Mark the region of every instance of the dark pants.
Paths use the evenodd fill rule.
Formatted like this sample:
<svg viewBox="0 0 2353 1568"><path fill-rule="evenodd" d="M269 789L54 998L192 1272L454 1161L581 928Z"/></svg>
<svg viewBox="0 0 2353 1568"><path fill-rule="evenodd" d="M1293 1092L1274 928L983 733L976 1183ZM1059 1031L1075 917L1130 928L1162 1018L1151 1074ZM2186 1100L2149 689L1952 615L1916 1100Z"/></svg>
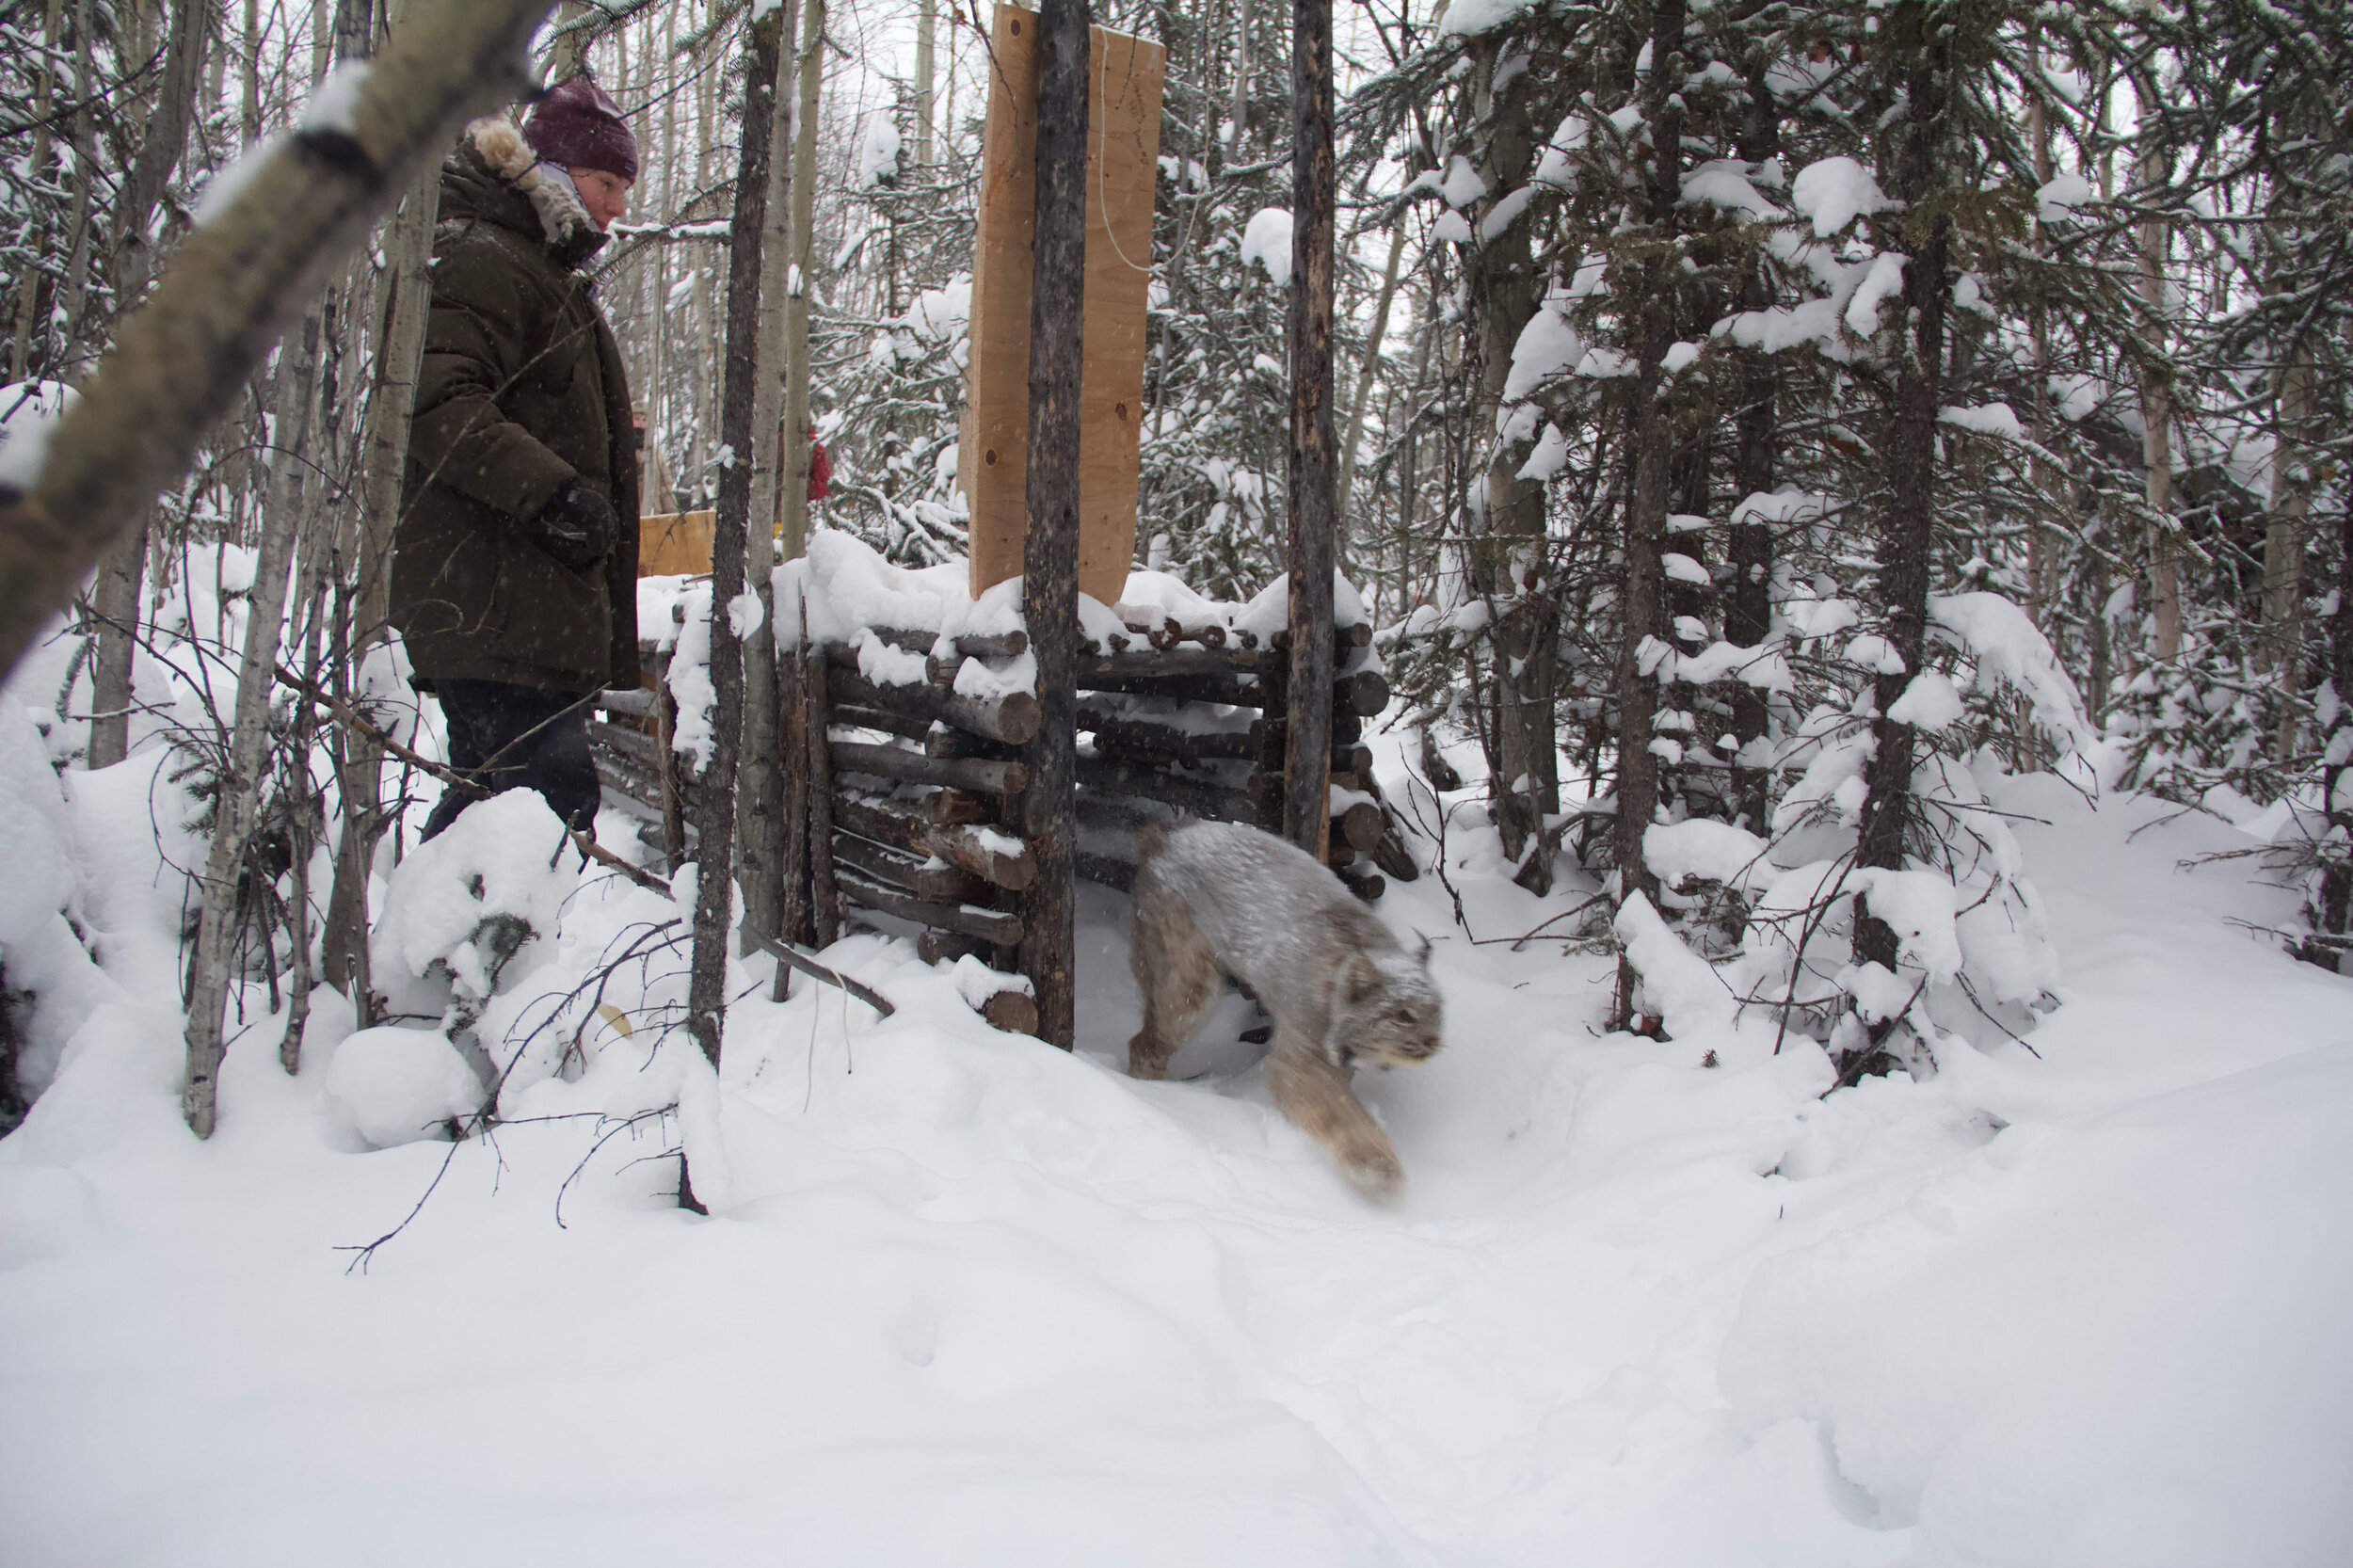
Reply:
<svg viewBox="0 0 2353 1568"><path fill-rule="evenodd" d="M588 747L586 695L475 680L439 680L433 685L445 718L453 768L474 778L474 789L449 786L427 820L422 838L434 838L472 802L515 788L536 789L569 827L591 831L601 794Z"/></svg>

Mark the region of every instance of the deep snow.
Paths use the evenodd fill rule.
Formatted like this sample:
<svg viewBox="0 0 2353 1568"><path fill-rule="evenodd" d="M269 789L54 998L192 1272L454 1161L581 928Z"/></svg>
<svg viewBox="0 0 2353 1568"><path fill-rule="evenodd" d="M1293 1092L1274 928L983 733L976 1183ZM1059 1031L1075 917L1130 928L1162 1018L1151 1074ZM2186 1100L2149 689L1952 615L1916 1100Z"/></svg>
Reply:
<svg viewBox="0 0 2353 1568"><path fill-rule="evenodd" d="M1136 1010L1115 895L1085 890L1080 1053L993 1032L905 945L852 937L832 957L901 1004L887 1022L829 990L740 1001L730 1017L716 1139L728 1203L707 1221L671 1208L678 1123L597 1124L678 1097L680 1067L609 1020L585 1024L585 1070L528 1063L494 1141L370 1148L328 1090L344 1023L325 1008L289 1080L266 1022L237 1037L224 1074L219 1134L199 1145L178 1121L178 1022L155 899L97 897L163 874L118 832L154 765L71 776L86 903L110 984L0 1165L0 1557L12 1565L1170 1563L2294 1565L2353 1553L2353 1352L2335 1320L2353 1284L2353 984L2290 962L2255 931L2293 907L2248 861L2176 865L2248 840L2215 821L2125 798L2096 810L2047 777L2001 784L2063 962L2062 1005L2022 1048L1950 1051L1935 1080L1875 1080L1834 1095L1819 1050L1712 1018L1672 1044L1600 1034L1608 961L1508 941L1575 901L1530 899L1460 814L1448 851L1468 933L1436 877L1392 888L1383 916L1434 936L1450 1045L1428 1068L1369 1080L1413 1183L1394 1208L1367 1206L1269 1104L1231 998L1161 1085L1118 1074ZM562 937L517 957L524 989L579 970L611 937L675 913L661 897L591 875L566 904ZM417 1220L356 1273L347 1254L405 1216L448 1165ZM485 1036L529 1011L519 996L491 1003Z"/></svg>

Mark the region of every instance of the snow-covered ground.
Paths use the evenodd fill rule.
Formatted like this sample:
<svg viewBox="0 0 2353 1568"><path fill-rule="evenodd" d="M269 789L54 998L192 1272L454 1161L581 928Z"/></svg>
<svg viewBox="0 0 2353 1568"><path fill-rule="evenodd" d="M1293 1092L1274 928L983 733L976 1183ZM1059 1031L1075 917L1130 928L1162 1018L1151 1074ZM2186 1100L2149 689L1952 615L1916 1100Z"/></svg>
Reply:
<svg viewBox="0 0 2353 1568"><path fill-rule="evenodd" d="M2290 907L2245 859L2180 870L2183 858L2248 842L2219 823L2126 798L2094 810L2049 778L2002 783L2064 963L2063 1001L2025 1048L1960 1053L1932 1082L1878 1079L1834 1095L1819 1050L1754 1031L1660 1042L1600 1034L1608 963L1509 940L1572 904L1512 887L1482 832L1449 839L1466 932L1436 877L1392 888L1382 915L1434 936L1450 1044L1430 1067L1367 1082L1412 1178L1394 1208L1368 1206L1270 1105L1232 999L1160 1085L1120 1074L1136 1010L1118 898L1086 892L1079 1053L993 1032L905 945L852 937L834 959L901 1003L888 1021L826 989L733 1009L707 1185L725 1198L709 1220L673 1208L678 1123L598 1124L677 1096L682 1069L612 1021L591 1028L585 1071L537 1071L493 1140L369 1149L329 1086L343 1025L319 1017L298 1079L281 1075L267 1023L237 1038L209 1145L183 1129L166 900L96 896L158 876L126 823L153 762L73 779L85 913L108 984L24 1127L0 1149L0 1560L19 1568L91 1564L1286 1564L2292 1565L2353 1560L2353 1345L2340 1324L2353 1274L2353 984L2290 962L2253 931ZM672 912L657 895L585 877L536 964L553 976ZM390 1231L432 1189L423 1211L360 1272L343 1250Z"/></svg>

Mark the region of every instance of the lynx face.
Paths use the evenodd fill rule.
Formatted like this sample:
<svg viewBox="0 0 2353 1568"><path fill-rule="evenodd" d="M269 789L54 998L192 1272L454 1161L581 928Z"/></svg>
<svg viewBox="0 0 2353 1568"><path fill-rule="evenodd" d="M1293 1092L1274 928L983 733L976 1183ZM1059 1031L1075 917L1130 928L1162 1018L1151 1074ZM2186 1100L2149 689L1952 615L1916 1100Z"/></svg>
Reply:
<svg viewBox="0 0 2353 1568"><path fill-rule="evenodd" d="M1434 1054L1443 1043L1442 1001L1426 969L1426 953L1420 961L1399 956L1383 960L1360 953L1351 958L1337 985L1328 1048L1333 1060L1341 1066L1358 1064L1386 1067L1420 1064Z"/></svg>

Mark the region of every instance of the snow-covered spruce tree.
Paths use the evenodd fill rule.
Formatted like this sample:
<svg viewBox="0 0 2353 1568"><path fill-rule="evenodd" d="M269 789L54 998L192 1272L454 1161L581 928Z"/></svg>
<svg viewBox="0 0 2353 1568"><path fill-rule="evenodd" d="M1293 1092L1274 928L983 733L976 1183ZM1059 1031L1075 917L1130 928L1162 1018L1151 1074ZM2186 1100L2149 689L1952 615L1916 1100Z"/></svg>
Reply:
<svg viewBox="0 0 2353 1568"><path fill-rule="evenodd" d="M2018 242L2041 190L2021 106L2064 119L2073 111L2031 60L2025 19L1998 6L1913 5L1858 19L1829 12L1732 18L1672 7L1518 10L1504 24L1530 35L1576 23L1516 67L1508 45L1490 47L1515 89L1561 82L1557 119L1528 185L1452 226L1472 244L1527 212L1543 236L1544 296L1517 337L1486 440L1521 442L1515 460L1614 516L1617 560L1564 649L1603 623L1593 652L1615 677L1596 694L1562 687L1573 721L1599 720L1594 783L1615 782L1619 842L1585 841L1621 879L1627 938L1662 906L1742 944L1732 983L1863 1063L1895 1060L1982 1012L2018 1029L2052 975L2030 893L2016 882L2017 856L1965 763L1991 741L2013 749L2022 707L2057 754L2089 739L2079 699L2018 602L2037 502L2015 478L2031 452L2012 409L2026 361L2023 302L2057 287ZM1550 530L1556 561L1574 562L1593 538L1574 520ZM2085 285L2082 314L2116 321L2116 291ZM2035 44L2081 45L2063 17L2041 16ZM1630 992L1628 1015L1657 1009Z"/></svg>
<svg viewBox="0 0 2353 1568"><path fill-rule="evenodd" d="M1516 11L1474 39L1468 68L1449 59L1449 39L1374 89L1401 116L1424 95L1430 72L1501 82L1509 98L1466 118L1463 141L1487 160L1454 152L1407 190L1438 207L1437 230L1463 252L1465 356L1476 365L1481 399L1469 423L1479 452L1469 511L1472 604L1417 615L1401 645L1444 646L1509 623L1519 594L1545 601L1544 707L1572 735L1595 793L1604 769L1651 805L1625 819L1730 811L1736 731L1761 742L1767 719L1762 692L1730 678L1758 662L1717 660L1712 692L1659 673L1667 650L1707 648L1729 624L1753 647L1765 634L1772 509L1742 506L1772 478L1774 365L1754 342L1711 344L1707 329L1736 302L1761 309L1778 286L1761 243L1775 207L1751 181L1775 185L1784 100L1815 83L1800 74L1769 88L1765 79L1802 40L1780 14L1773 25L1672 6ZM1556 785L1520 763L1503 715L1534 665L1497 642L1493 757L1498 788L1527 777L1526 799L1501 794L1503 840L1533 886L1548 879L1552 843L1536 850L1529 810L1557 808ZM1612 845L1589 815L1576 846L1581 860L1646 888L1639 832ZM1762 818L1762 774L1753 746L1742 756L1752 817ZM1523 160L1514 143L1531 121L1538 129ZM1649 115L1672 118L1673 135L1660 138ZM1729 593L1735 553L1746 594ZM1548 511L1549 524L1510 511Z"/></svg>
<svg viewBox="0 0 2353 1568"><path fill-rule="evenodd" d="M2260 542L2245 507L2229 553L2215 552L2236 616L2212 653L2158 680L2136 763L2182 798L2206 800L2219 784L2284 809L2273 854L2307 887L2307 925L2297 949L2316 961L2341 967L2353 906L2353 716L2345 521L2353 489L2353 10L2327 0L2294 12L2233 2L2181 14L2168 35L2181 92L2147 133L2185 166L2175 198L2216 239L2209 248L2221 308L2189 348L2212 390L2214 443L2242 455L2248 488L2261 494Z"/></svg>
<svg viewBox="0 0 2353 1568"><path fill-rule="evenodd" d="M1284 361L1290 242L1288 164L1282 152L1288 104L1284 19L1262 4L1243 7L1239 35L1188 23L1170 8L1133 20L1169 48L1153 241L1160 270L1149 290L1140 489L1140 545L1149 564L1173 571L1202 592L1223 598L1247 598L1287 568L1285 513L1289 378Z"/></svg>
<svg viewBox="0 0 2353 1568"><path fill-rule="evenodd" d="M2002 319L2002 302L2022 281L2021 214L2037 189L2017 106L2051 88L2023 52L2027 17L2004 5L1913 1L1860 19L1829 48L1859 62L1846 103L1858 154L1816 159L1793 176L1788 200L1817 236L1844 242L1815 259L1823 289L1787 317L1834 333L1843 440L1831 440L1830 492L1842 535L1780 608L1796 645L1817 659L1829 691L1798 731L1805 770L1772 811L1773 843L1733 841L1774 870L1749 916L1737 984L1747 997L1811 1013L1849 1073L1927 1059L1945 1031L2023 1027L2056 972L2032 891L2020 880L2018 850L1972 775L2019 703L2062 756L2090 740L2079 697L1988 556L2023 552L2023 530L2001 524L2007 475L2028 455L2016 413L1993 396L2024 345ZM1672 857L1729 840L1667 828L1647 835Z"/></svg>

